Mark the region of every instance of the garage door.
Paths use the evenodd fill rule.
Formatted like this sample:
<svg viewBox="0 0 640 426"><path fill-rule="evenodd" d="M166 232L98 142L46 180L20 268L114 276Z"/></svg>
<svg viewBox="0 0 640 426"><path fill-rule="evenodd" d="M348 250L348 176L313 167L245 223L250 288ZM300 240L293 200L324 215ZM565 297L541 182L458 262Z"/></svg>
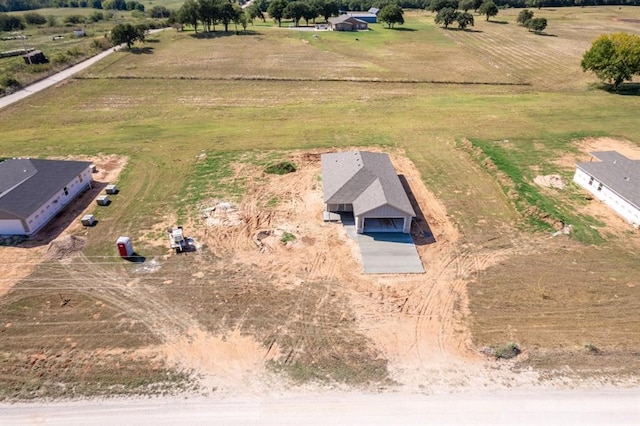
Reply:
<svg viewBox="0 0 640 426"><path fill-rule="evenodd" d="M404 218L365 218L364 223L364 233L379 232L402 232L404 224Z"/></svg>

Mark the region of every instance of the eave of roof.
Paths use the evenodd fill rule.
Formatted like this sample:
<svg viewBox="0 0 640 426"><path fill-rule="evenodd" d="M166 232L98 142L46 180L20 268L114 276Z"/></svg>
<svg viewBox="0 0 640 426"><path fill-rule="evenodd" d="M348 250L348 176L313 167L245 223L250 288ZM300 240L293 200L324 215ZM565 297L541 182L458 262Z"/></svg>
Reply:
<svg viewBox="0 0 640 426"><path fill-rule="evenodd" d="M23 165L29 163L35 170L34 174L9 190L0 197L0 211L4 212L4 217L12 216L16 218L26 219L66 185L90 166L91 162L78 161L44 160L32 159L11 159L0 163L0 177L9 173L17 173L14 161L18 161Z"/></svg>
<svg viewBox="0 0 640 426"><path fill-rule="evenodd" d="M576 163L577 168L592 176L613 192L631 204L636 208L640 209L640 160L632 160L615 151L600 151L589 153L594 157L601 161L584 162Z"/></svg>

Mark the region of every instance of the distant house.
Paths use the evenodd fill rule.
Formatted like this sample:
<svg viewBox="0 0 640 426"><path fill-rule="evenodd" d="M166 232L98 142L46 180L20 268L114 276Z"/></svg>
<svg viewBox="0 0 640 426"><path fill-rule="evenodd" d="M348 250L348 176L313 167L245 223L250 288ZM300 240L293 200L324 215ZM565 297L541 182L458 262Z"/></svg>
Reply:
<svg viewBox="0 0 640 426"><path fill-rule="evenodd" d="M636 226L640 226L640 160L631 160L615 151L600 151L590 153L592 157L591 161L578 163L573 180L629 222Z"/></svg>
<svg viewBox="0 0 640 426"><path fill-rule="evenodd" d="M353 17L362 21L369 23L377 23L377 15L380 9L374 8L370 8L367 12L359 11L342 11L341 14Z"/></svg>
<svg viewBox="0 0 640 426"><path fill-rule="evenodd" d="M355 18L347 15L339 15L341 16L329 18L328 22L331 30L338 31L349 31L368 30L368 23L364 21Z"/></svg>
<svg viewBox="0 0 640 426"><path fill-rule="evenodd" d="M8 159L0 163L0 235L33 235L48 223L59 212L68 204L91 185L91 163L80 161L68 161L25 159Z"/></svg>
<svg viewBox="0 0 640 426"><path fill-rule="evenodd" d="M322 154L321 159L324 200L327 212L353 212L357 233L370 232L410 232L412 218L415 217L415 212L399 178L387 154L359 151Z"/></svg>

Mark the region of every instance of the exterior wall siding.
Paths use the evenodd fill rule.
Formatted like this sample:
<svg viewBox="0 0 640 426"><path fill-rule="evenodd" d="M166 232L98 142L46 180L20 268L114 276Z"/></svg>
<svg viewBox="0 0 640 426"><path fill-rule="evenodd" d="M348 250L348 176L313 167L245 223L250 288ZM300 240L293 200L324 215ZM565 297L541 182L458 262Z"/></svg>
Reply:
<svg viewBox="0 0 640 426"><path fill-rule="evenodd" d="M640 225L640 210L625 200L620 197L614 192L587 173L580 169L577 169L573 179L575 183L584 188L596 198L601 201L623 218L635 226Z"/></svg>
<svg viewBox="0 0 640 426"><path fill-rule="evenodd" d="M24 228L21 220L17 219L4 219L0 221L0 235L24 235L26 232Z"/></svg>
<svg viewBox="0 0 640 426"><path fill-rule="evenodd" d="M58 213L90 185L92 177L90 168L88 168L62 188L36 211L31 216L26 219L27 228L27 235L33 235L43 227ZM65 187L67 193L65 195Z"/></svg>

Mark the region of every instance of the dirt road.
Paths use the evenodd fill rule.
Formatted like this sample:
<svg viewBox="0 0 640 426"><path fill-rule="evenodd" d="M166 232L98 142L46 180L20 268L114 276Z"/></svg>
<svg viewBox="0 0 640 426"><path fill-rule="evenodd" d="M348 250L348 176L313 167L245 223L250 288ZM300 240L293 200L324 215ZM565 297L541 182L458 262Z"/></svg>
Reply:
<svg viewBox="0 0 640 426"><path fill-rule="evenodd" d="M361 394L355 393L293 396L276 398L198 399L185 400L181 399L84 401L38 405L26 404L0 405L0 423L7 425L46 424L55 425L100 425L123 424L151 425L164 424L262 424L337 424L421 424L454 425L464 424L519 425L623 425L636 424L640 413L640 390L604 390L599 391L514 392L493 394L454 394L433 396L410 394Z"/></svg>

